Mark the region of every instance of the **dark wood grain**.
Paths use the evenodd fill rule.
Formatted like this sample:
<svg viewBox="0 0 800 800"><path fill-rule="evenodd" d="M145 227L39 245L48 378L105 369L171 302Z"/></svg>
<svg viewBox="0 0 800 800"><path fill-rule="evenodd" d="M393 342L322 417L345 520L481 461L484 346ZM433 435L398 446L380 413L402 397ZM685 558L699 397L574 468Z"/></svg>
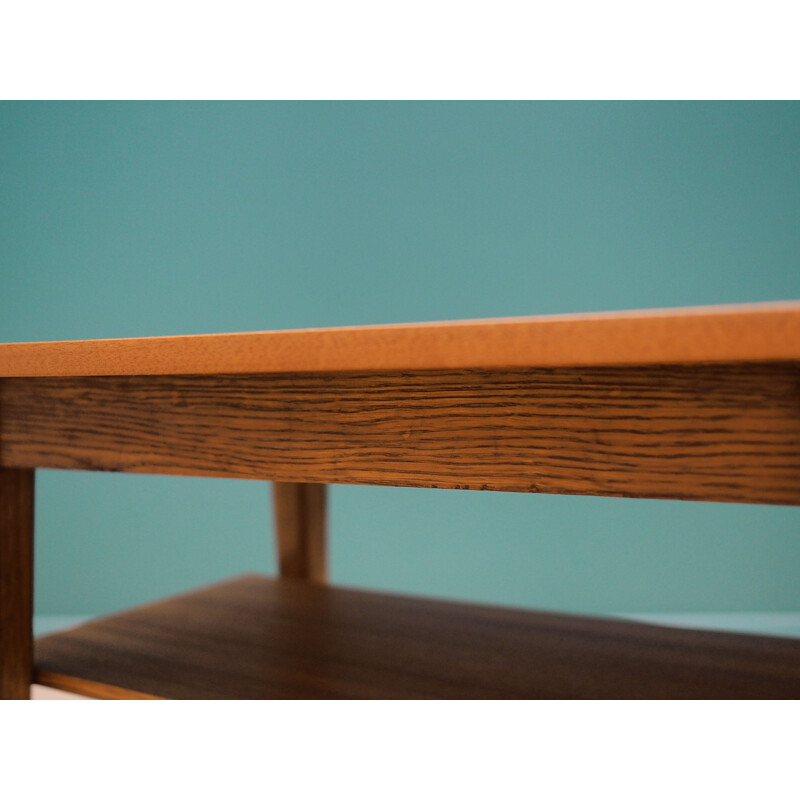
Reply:
<svg viewBox="0 0 800 800"><path fill-rule="evenodd" d="M800 698L800 640L682 630L620 621L459 604L335 588L301 581L248 576L41 639L36 644L37 683L80 690L80 681L70 683L69 677L167 698L334 698Z"/></svg>
<svg viewBox="0 0 800 800"><path fill-rule="evenodd" d="M9 466L241 477L300 483L351 483L788 504L800 504L800 369L794 363L455 371L292 375L166 376L6 379L1 383L5 413L1 458Z"/></svg>
<svg viewBox="0 0 800 800"><path fill-rule="evenodd" d="M327 552L326 485L320 484L272 483L272 490L279 572L282 577L323 582L327 579Z"/></svg>
<svg viewBox="0 0 800 800"><path fill-rule="evenodd" d="M33 512L34 474L32 470L0 468L0 699L29 699L32 670L32 608L33 586Z"/></svg>

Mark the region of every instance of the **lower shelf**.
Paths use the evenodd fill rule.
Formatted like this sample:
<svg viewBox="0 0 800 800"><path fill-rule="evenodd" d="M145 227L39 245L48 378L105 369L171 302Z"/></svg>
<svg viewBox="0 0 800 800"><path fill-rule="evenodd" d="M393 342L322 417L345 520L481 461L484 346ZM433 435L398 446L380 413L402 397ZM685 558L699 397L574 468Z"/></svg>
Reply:
<svg viewBox="0 0 800 800"><path fill-rule="evenodd" d="M800 640L665 628L637 623L462 604L394 596L249 575L36 640L36 683L95 697L199 699L632 698L800 698Z"/></svg>

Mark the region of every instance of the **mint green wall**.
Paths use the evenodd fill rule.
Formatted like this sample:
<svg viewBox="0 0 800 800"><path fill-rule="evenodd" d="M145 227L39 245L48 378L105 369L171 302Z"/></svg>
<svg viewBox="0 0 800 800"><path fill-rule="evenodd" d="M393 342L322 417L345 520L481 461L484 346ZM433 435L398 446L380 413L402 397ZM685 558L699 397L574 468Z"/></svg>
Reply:
<svg viewBox="0 0 800 800"><path fill-rule="evenodd" d="M5 103L0 104L0 340L61 339L234 331L800 298L800 104L791 103ZM800 610L800 512L790 508L359 487L332 488L334 582L505 603L585 611ZM104 612L245 570L274 568L266 486L258 482L47 472L38 473L36 606L40 613Z"/></svg>

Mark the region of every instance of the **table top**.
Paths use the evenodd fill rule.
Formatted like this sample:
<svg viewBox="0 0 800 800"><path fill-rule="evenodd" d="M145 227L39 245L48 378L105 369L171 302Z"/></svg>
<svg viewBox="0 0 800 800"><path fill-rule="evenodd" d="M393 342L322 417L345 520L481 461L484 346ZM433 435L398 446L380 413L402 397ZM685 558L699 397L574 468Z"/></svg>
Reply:
<svg viewBox="0 0 800 800"><path fill-rule="evenodd" d="M635 365L681 363L713 363L783 361L800 360L800 300L754 304L539 316L533 317L241 333L77 341L12 343L0 343L0 377L90 376L95 375L178 375L374 371Z"/></svg>

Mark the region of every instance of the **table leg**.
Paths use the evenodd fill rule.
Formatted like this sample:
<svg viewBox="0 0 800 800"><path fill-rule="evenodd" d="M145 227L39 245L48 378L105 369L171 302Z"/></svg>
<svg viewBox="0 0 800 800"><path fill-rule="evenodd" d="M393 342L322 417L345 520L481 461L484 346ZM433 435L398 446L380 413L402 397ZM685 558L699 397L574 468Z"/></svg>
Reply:
<svg viewBox="0 0 800 800"><path fill-rule="evenodd" d="M32 633L33 589L33 518L34 470L0 468L0 699L29 699L32 674L33 639Z"/></svg>
<svg viewBox="0 0 800 800"><path fill-rule="evenodd" d="M317 582L325 582L327 577L326 518L326 484L289 483L275 482L273 486L273 501L280 577L297 578Z"/></svg>

